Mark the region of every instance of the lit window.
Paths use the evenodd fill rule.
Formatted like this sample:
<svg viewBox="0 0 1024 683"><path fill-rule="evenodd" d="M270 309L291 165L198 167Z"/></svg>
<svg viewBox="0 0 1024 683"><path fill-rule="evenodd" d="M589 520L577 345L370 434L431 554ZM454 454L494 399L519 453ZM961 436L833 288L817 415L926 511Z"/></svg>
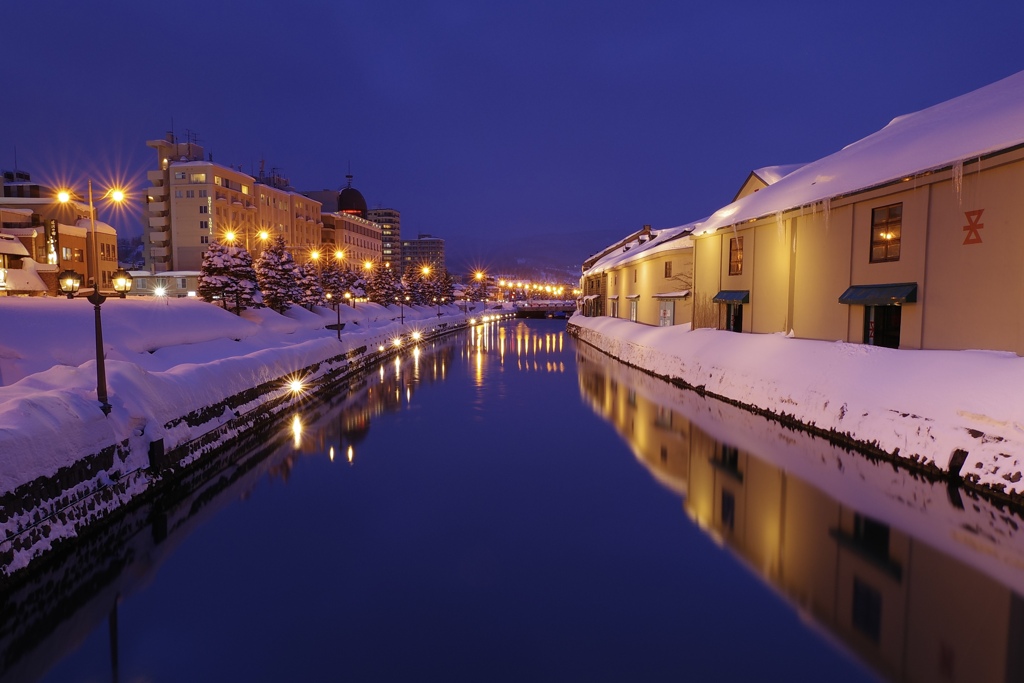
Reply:
<svg viewBox="0 0 1024 683"><path fill-rule="evenodd" d="M192 173L190 176L190 183L206 183L206 173Z"/></svg>
<svg viewBox="0 0 1024 683"><path fill-rule="evenodd" d="M898 261L900 257L900 252L902 217L902 203L872 209L872 225L870 262Z"/></svg>
<svg viewBox="0 0 1024 683"><path fill-rule="evenodd" d="M743 237L734 237L730 239L729 256L729 275L738 275L742 274L743 258Z"/></svg>

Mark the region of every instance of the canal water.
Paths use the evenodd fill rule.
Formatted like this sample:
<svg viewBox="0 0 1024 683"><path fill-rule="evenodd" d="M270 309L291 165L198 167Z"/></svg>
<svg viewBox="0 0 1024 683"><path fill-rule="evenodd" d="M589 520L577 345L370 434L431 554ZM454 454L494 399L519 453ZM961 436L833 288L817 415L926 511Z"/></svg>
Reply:
<svg viewBox="0 0 1024 683"><path fill-rule="evenodd" d="M224 456L202 480L184 481L172 495L132 514L7 599L0 621L0 681L622 681L703 680L728 681L1010 680L1020 669L1022 557L1016 513L949 487L787 430L730 406L701 398L630 369L569 338L563 320L494 322L399 354L324 403L297 401L293 414L257 450Z"/></svg>

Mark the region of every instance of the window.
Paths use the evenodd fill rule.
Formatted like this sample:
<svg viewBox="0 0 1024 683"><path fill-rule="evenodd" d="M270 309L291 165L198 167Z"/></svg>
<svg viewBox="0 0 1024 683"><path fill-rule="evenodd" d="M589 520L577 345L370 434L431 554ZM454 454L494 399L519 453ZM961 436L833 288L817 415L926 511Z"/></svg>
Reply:
<svg viewBox="0 0 1024 683"><path fill-rule="evenodd" d="M204 198L208 196L208 191L204 189L201 189L198 196L201 198Z"/></svg>
<svg viewBox="0 0 1024 683"><path fill-rule="evenodd" d="M199 207L199 213L203 214L207 214L209 211L208 212L209 207L206 205L202 205L200 206Z"/></svg>
<svg viewBox="0 0 1024 683"><path fill-rule="evenodd" d="M855 514L853 537L866 552L878 558L885 559L889 558L889 550L890 528L885 524L859 514Z"/></svg>
<svg viewBox="0 0 1024 683"><path fill-rule="evenodd" d="M666 261L664 265L664 277L669 279L672 275L672 261Z"/></svg>
<svg viewBox="0 0 1024 683"><path fill-rule="evenodd" d="M202 230L209 229L209 221L203 220L199 222L199 228Z"/></svg>
<svg viewBox="0 0 1024 683"><path fill-rule="evenodd" d="M629 302L629 318L631 322L636 322L638 315L638 301L635 299L631 299Z"/></svg>
<svg viewBox="0 0 1024 683"><path fill-rule="evenodd" d="M61 247L61 259L67 261L72 260L72 249L69 247Z"/></svg>
<svg viewBox="0 0 1024 683"><path fill-rule="evenodd" d="M173 177L177 180L184 180L186 176L187 175L183 172L175 172Z"/></svg>
<svg viewBox="0 0 1024 683"><path fill-rule="evenodd" d="M186 198L195 198L195 190L186 190L185 194Z"/></svg>
<svg viewBox="0 0 1024 683"><path fill-rule="evenodd" d="M637 269L633 269L633 282L636 283L637 281Z"/></svg>
<svg viewBox="0 0 1024 683"><path fill-rule="evenodd" d="M734 531L735 519L735 497L730 491L722 490L721 497L721 514L722 526L730 531Z"/></svg>
<svg viewBox="0 0 1024 683"><path fill-rule="evenodd" d="M214 184L219 186L223 186L222 178L219 176L214 175Z"/></svg>
<svg viewBox="0 0 1024 683"><path fill-rule="evenodd" d="M876 643L880 642L882 597L880 592L855 576L853 590L852 619L853 626L872 641Z"/></svg>
<svg viewBox="0 0 1024 683"><path fill-rule="evenodd" d="M178 278L176 279L178 288L183 290L187 288L187 279L185 278Z"/></svg>
<svg viewBox="0 0 1024 683"><path fill-rule="evenodd" d="M200 243L203 244L208 244L209 242L209 236L207 235L201 235L200 238Z"/></svg>
<svg viewBox="0 0 1024 683"><path fill-rule="evenodd" d="M175 198L179 199L183 197L183 191L179 189L180 190L175 190Z"/></svg>
<svg viewBox="0 0 1024 683"><path fill-rule="evenodd" d="M743 237L734 237L730 239L729 256L729 275L738 275L742 274L743 258Z"/></svg>
<svg viewBox="0 0 1024 683"><path fill-rule="evenodd" d="M206 173L192 173L190 176L190 183L206 183Z"/></svg>
<svg viewBox="0 0 1024 683"><path fill-rule="evenodd" d="M873 263L899 260L900 256L901 228L902 220L902 203L872 209L871 249L870 262Z"/></svg>

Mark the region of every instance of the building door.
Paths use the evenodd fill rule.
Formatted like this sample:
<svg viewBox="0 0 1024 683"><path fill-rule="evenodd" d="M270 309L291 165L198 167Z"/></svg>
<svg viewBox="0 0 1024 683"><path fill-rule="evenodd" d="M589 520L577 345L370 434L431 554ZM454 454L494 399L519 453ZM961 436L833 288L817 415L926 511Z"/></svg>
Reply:
<svg viewBox="0 0 1024 683"><path fill-rule="evenodd" d="M668 300L659 302L659 326L670 326L674 325L674 314L675 302L672 300Z"/></svg>
<svg viewBox="0 0 1024 683"><path fill-rule="evenodd" d="M629 317L630 321L635 322L637 321L638 309L638 301L635 299L631 299L629 302Z"/></svg>
<svg viewBox="0 0 1024 683"><path fill-rule="evenodd" d="M726 331L742 332L742 304L731 304L726 304Z"/></svg>
<svg viewBox="0 0 1024 683"><path fill-rule="evenodd" d="M901 315L902 307L894 305L881 305L879 306L865 306L865 315L864 339L866 344L892 348L899 348L900 340Z"/></svg>

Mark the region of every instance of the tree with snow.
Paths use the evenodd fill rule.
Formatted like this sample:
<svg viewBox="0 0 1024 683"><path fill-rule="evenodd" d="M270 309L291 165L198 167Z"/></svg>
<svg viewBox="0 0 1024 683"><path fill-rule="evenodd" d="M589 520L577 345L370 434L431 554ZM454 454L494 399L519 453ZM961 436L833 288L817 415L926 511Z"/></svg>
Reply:
<svg viewBox="0 0 1024 683"><path fill-rule="evenodd" d="M474 277L470 284L466 288L466 296L473 301L485 301L487 298L488 283L485 277L478 273Z"/></svg>
<svg viewBox="0 0 1024 683"><path fill-rule="evenodd" d="M261 254L254 265L260 290L263 298L263 303L279 313L284 313L293 303L301 301L303 294L297 283L297 265L287 248L283 237L279 235Z"/></svg>
<svg viewBox="0 0 1024 683"><path fill-rule="evenodd" d="M225 309L232 309L238 315L247 308L259 306L259 297L251 255L242 247L212 243L204 255L200 270L198 292L203 299L210 302L220 299Z"/></svg>
<svg viewBox="0 0 1024 683"><path fill-rule="evenodd" d="M403 294L403 286L395 270L391 268L389 264L378 264L373 269L367 281L366 290L366 296L375 303L386 305L394 304Z"/></svg>
<svg viewBox="0 0 1024 683"><path fill-rule="evenodd" d="M412 267L406 270L403 280L405 286L404 292L409 298L409 303L415 305L423 305L432 303L433 299L433 271L428 267Z"/></svg>
<svg viewBox="0 0 1024 683"><path fill-rule="evenodd" d="M347 293L351 295L351 299L366 296L367 281L361 272L349 269L345 269L341 271L342 297Z"/></svg>
<svg viewBox="0 0 1024 683"><path fill-rule="evenodd" d="M310 310L315 306L322 306L325 301L325 291L320 278L320 272L318 267L314 262L296 266L296 279L300 292L299 298L295 302Z"/></svg>
<svg viewBox="0 0 1024 683"><path fill-rule="evenodd" d="M198 281L198 294L204 300L211 303L220 298L226 310L226 300L225 293L231 278L226 245L214 242L209 247L203 256Z"/></svg>

